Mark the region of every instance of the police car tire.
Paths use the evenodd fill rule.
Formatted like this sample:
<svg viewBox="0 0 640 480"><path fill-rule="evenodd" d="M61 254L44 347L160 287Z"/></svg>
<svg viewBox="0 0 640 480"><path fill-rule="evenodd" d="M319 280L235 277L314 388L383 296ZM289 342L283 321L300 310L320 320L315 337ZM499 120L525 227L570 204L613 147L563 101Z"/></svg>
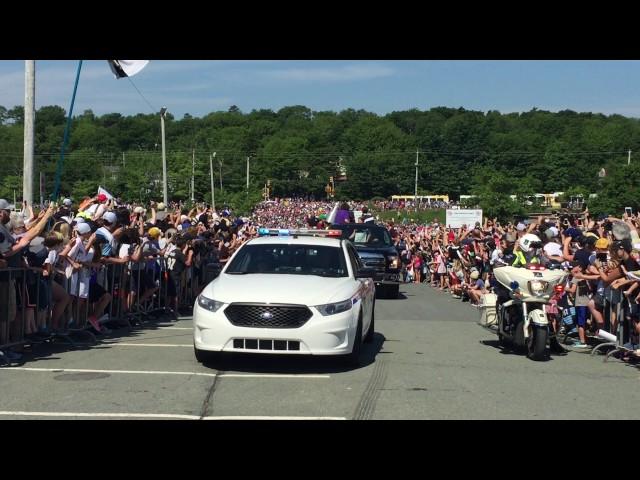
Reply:
<svg viewBox="0 0 640 480"><path fill-rule="evenodd" d="M366 335L364 339L364 343L372 343L374 338L375 328L375 300L372 306L371 321Z"/></svg>
<svg viewBox="0 0 640 480"><path fill-rule="evenodd" d="M351 353L346 355L345 356L344 360L347 365L355 367L360 366L360 360L362 348L362 314L360 314L356 330L353 347Z"/></svg>

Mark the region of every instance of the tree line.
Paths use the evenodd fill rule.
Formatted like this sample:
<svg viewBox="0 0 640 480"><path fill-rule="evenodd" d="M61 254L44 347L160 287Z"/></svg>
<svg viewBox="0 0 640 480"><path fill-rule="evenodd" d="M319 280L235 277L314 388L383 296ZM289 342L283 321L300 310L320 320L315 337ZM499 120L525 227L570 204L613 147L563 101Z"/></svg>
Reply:
<svg viewBox="0 0 640 480"><path fill-rule="evenodd" d="M195 157L195 200L210 202L209 158L215 151L214 170L217 202L259 199L264 184L271 179L271 196L312 196L325 199L329 177L334 177L336 198L367 199L413 193L417 150L419 194L476 194L485 209L502 203L506 196L560 191L599 195L592 208L603 211L640 206L640 180L634 159L627 168L628 151L640 148L640 120L617 115L566 111L552 112L535 109L521 113L482 112L458 108L436 107L426 111L415 109L380 115L363 110L317 111L297 105L275 111L264 109L244 113L236 107L211 113L200 118L185 114L180 120L168 113L165 122L170 197L177 200L189 200L192 163ZM98 183L121 197L136 200L160 199L162 195L160 115L140 114L129 116L113 113L97 116L89 109L73 118L62 178L61 191L76 198L95 193ZM11 109L0 107L0 197L12 198L14 189L21 197L24 108L17 106ZM44 173L46 195L51 194L66 121L66 111L60 106L44 106L37 110L35 129L35 193L40 171ZM250 164L250 189L246 195L246 157ZM604 167L607 176L598 176Z"/></svg>

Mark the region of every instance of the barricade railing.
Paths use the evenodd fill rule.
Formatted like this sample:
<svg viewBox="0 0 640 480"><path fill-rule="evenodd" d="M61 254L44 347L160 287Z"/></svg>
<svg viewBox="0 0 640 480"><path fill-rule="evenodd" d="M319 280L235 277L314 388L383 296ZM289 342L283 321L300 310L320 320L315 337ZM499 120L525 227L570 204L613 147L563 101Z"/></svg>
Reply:
<svg viewBox="0 0 640 480"><path fill-rule="evenodd" d="M27 318L29 305L28 300L26 268L13 268L9 267L0 269L0 360L4 363L11 364L11 358L8 352L9 348L25 344L25 332L27 325Z"/></svg>
<svg viewBox="0 0 640 480"><path fill-rule="evenodd" d="M12 364L12 358L7 352L12 348L29 344L34 345L62 340L72 348L78 346L74 340L76 335L87 335L95 345L96 340L89 319L93 314L98 320L105 313L108 321L118 321L119 325L131 328L132 324L144 325L149 317L170 313L177 315L180 308L192 308L203 287L219 273L221 265L207 257L194 256L191 265L178 275L171 272L164 256L147 254L140 262L108 263L98 266L83 266L74 269L69 262L61 261L59 265L64 271L53 270L51 275L43 275L42 268L10 268L0 269L0 363ZM61 301L67 302L65 309L56 311L57 323L53 324L55 306Z"/></svg>
<svg viewBox="0 0 640 480"><path fill-rule="evenodd" d="M630 314L631 308L631 302L629 298L618 291L619 297L619 301L613 303L613 292L617 289L610 289L610 293L605 300L605 304L607 308L605 312L610 324L610 320L615 313L616 325L615 333L616 337L616 341L604 342L598 345L592 350L591 354L595 355L606 348L610 348L604 358L605 363L613 355L620 352L629 352L630 350L624 346L629 339L633 327L632 322L632 318Z"/></svg>

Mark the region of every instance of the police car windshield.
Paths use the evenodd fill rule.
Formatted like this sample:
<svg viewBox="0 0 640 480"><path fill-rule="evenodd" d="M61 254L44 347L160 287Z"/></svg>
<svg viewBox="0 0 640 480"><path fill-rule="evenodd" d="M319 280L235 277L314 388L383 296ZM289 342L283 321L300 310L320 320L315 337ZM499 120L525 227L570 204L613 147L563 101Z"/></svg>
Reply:
<svg viewBox="0 0 640 480"><path fill-rule="evenodd" d="M374 226L370 227L346 225L342 225L339 227L343 232L342 238L351 240L355 244L385 247L392 246L392 242L389 234L385 228L377 227Z"/></svg>
<svg viewBox="0 0 640 480"><path fill-rule="evenodd" d="M234 275L247 274L280 274L313 275L329 277L344 277L348 276L347 268L342 249L338 247L334 247L310 245L247 245L243 247L229 265L225 273Z"/></svg>

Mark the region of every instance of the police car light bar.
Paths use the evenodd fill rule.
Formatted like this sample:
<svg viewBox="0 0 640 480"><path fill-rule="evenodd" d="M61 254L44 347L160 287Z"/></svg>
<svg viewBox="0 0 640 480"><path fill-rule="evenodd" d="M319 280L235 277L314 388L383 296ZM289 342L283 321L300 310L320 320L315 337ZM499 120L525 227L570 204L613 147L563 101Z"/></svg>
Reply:
<svg viewBox="0 0 640 480"><path fill-rule="evenodd" d="M320 236L339 237L342 235L342 231L337 229L331 230L303 229L280 229L258 228L258 236Z"/></svg>

